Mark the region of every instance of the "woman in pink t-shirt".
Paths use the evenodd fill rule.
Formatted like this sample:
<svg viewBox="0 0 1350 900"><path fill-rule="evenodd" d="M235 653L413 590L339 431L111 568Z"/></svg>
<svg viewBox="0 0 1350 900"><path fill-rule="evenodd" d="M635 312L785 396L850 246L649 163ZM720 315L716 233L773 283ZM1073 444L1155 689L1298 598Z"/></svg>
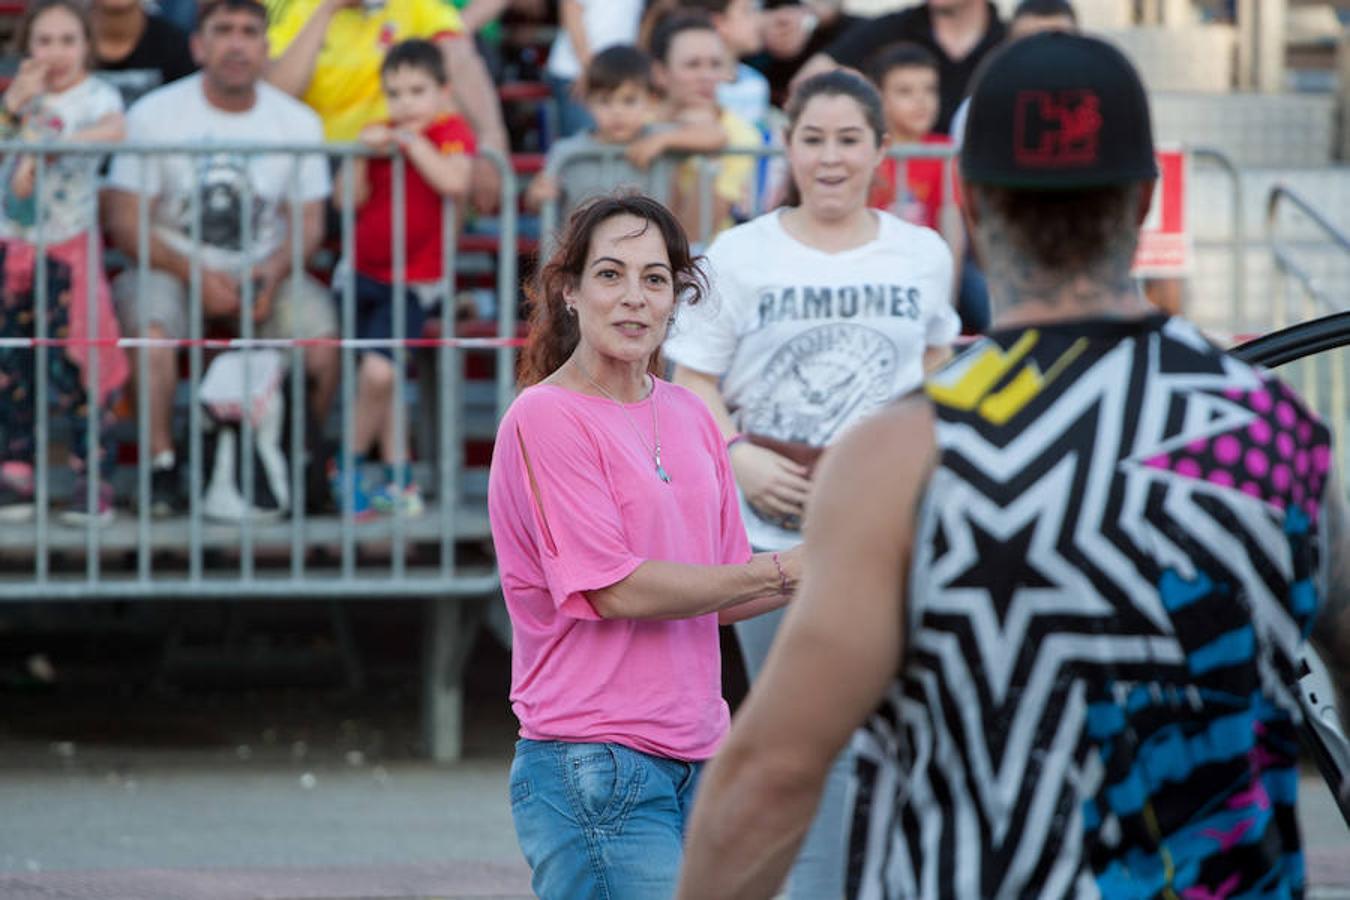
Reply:
<svg viewBox="0 0 1350 900"><path fill-rule="evenodd" d="M574 213L554 255L540 273L524 366L525 388L500 424L490 475L489 510L504 595L513 625L512 705L522 725L510 779L513 819L540 898L667 898L675 890L684 830L699 772L727 732L729 713L721 694L718 625L780 608L798 581L797 550L752 555L742 522L724 443L707 407L693 393L656 378L657 354L679 302L696 302L703 286L684 233L669 211L646 196L601 197Z"/></svg>

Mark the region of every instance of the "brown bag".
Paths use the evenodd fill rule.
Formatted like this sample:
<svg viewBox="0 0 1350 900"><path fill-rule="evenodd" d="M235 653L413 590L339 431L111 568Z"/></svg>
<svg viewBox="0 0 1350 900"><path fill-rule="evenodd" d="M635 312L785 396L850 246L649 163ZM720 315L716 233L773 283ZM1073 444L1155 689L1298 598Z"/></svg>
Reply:
<svg viewBox="0 0 1350 900"><path fill-rule="evenodd" d="M824 451L825 448L797 441L786 441L756 433L747 433L745 436L747 441L757 446L763 447L804 467L809 478L814 474L814 469Z"/></svg>

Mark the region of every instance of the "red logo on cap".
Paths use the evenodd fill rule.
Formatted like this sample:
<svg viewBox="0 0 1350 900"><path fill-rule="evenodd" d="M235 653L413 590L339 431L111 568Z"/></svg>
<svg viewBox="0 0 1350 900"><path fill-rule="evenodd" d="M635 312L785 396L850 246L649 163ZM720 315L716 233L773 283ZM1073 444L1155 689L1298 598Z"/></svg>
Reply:
<svg viewBox="0 0 1350 900"><path fill-rule="evenodd" d="M1014 129L1014 158L1019 165L1038 167L1083 166L1094 164L1098 160L1100 132L1103 124L1098 96L1094 91L1077 89L1058 91L1020 91L1016 99Z"/></svg>

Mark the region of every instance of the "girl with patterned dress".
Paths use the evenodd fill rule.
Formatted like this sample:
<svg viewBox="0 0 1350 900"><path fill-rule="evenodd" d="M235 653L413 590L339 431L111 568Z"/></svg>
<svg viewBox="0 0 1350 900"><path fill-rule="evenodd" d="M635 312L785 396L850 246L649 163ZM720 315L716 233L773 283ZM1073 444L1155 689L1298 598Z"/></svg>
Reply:
<svg viewBox="0 0 1350 900"><path fill-rule="evenodd" d="M112 489L107 477L114 461L106 442L110 397L124 384L130 368L120 348L88 342L119 338L97 234L97 202L99 157L88 154L53 155L40 162L35 154L15 154L0 169L0 338L33 338L37 333L39 285L45 282L45 336L73 342L46 350L47 391L59 414L71 420L69 451L77 478L71 502L63 517L73 522L106 522L112 518ZM5 139L38 142L100 143L121 141L125 133L119 92L89 74L92 40L86 10L73 0L41 0L29 7L17 32L25 57L0 106ZM37 374L33 349L0 347L0 519L21 521L32 515ZM92 466L98 466L102 477L90 506L86 480ZM95 459L88 459L86 431L92 421L97 431Z"/></svg>

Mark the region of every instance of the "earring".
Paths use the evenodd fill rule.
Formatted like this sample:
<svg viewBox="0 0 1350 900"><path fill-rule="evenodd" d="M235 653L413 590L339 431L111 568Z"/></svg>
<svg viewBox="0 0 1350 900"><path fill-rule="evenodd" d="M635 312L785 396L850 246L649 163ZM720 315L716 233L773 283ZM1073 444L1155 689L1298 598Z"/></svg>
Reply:
<svg viewBox="0 0 1350 900"><path fill-rule="evenodd" d="M566 307L567 313L572 316L576 316L576 310L575 306L568 304Z"/></svg>

